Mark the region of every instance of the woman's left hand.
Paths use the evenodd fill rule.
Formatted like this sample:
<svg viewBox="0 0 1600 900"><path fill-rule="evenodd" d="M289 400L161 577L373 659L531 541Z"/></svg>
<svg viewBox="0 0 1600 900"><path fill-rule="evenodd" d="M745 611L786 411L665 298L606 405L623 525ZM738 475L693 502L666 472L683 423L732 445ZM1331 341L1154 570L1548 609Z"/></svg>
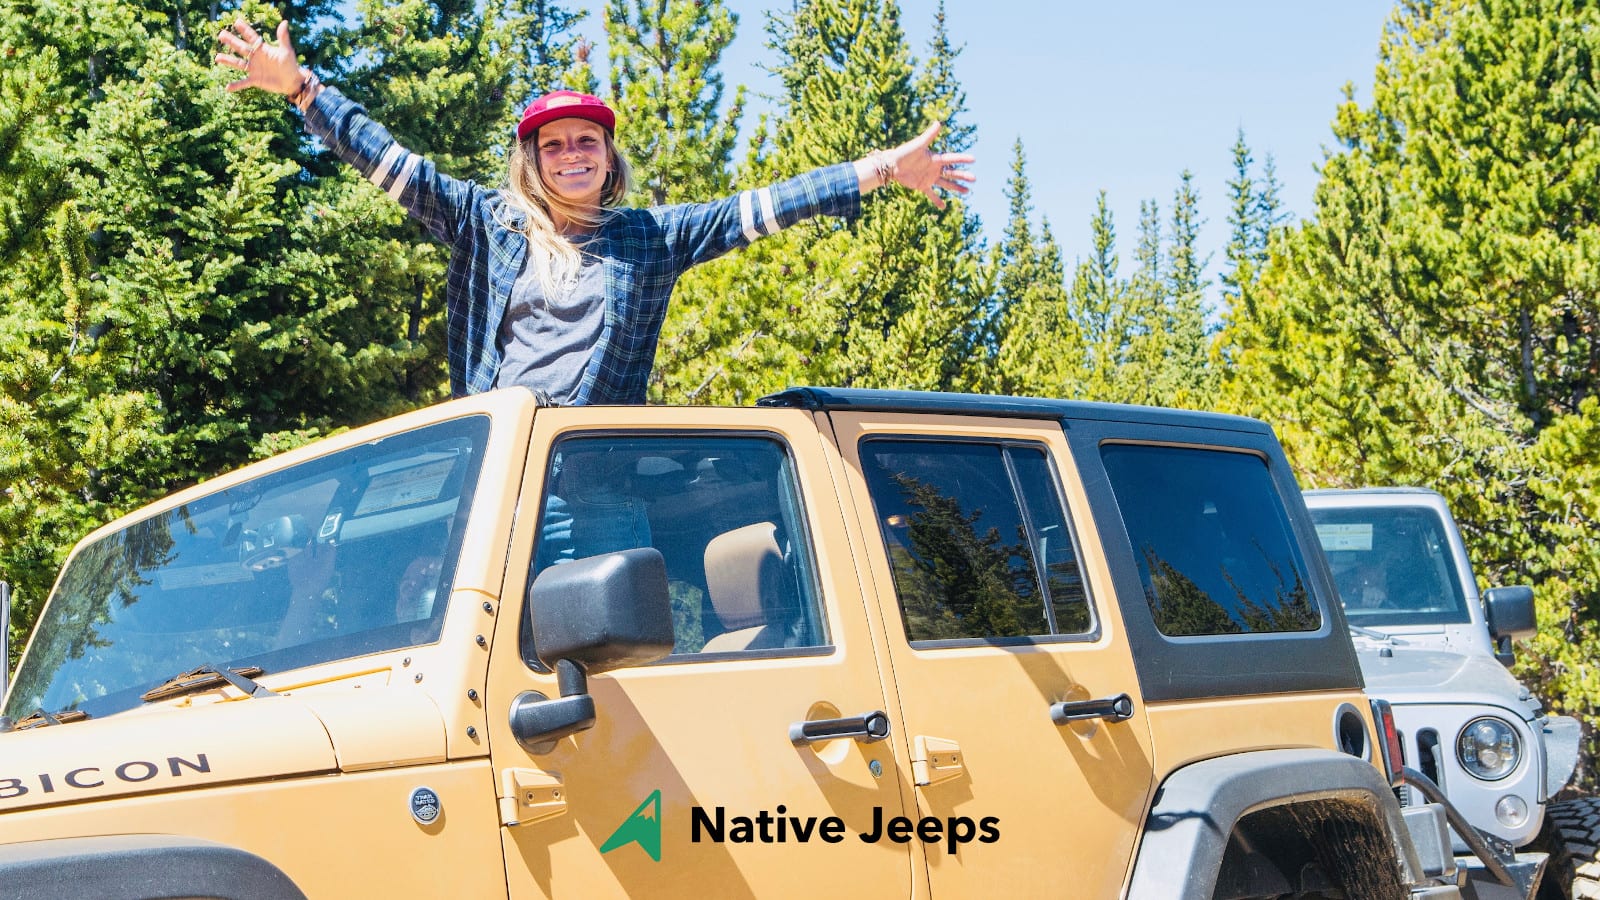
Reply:
<svg viewBox="0 0 1600 900"><path fill-rule="evenodd" d="M231 92L253 87L284 95L293 94L306 84L291 39L287 19L277 25L277 44L269 44L242 15L230 26L219 33L218 41L232 53L217 53L214 58L216 62L244 72L244 77L227 85L226 89Z"/></svg>
<svg viewBox="0 0 1600 900"><path fill-rule="evenodd" d="M964 153L935 153L929 148L941 129L940 123L935 122L914 139L893 149L876 152L866 159L880 177L887 173L887 179L925 195L937 208L944 209L945 202L939 191L966 194L969 190L967 184L975 180L975 176L963 167L976 161L972 155Z"/></svg>

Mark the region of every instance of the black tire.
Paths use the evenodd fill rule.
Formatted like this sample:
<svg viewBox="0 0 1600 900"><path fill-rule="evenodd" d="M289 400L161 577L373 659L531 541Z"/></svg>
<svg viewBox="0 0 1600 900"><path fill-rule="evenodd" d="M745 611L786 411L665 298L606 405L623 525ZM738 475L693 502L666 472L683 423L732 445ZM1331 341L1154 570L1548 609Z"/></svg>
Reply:
<svg viewBox="0 0 1600 900"><path fill-rule="evenodd" d="M1535 846L1550 855L1539 891L1539 900L1600 900L1600 797L1581 797L1549 804L1541 833Z"/></svg>

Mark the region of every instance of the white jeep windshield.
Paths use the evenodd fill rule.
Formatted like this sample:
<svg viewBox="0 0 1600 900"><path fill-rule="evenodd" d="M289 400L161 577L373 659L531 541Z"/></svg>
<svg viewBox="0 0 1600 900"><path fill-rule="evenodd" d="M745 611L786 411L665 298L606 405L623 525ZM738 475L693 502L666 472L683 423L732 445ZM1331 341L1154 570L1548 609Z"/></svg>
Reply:
<svg viewBox="0 0 1600 900"><path fill-rule="evenodd" d="M478 416L438 424L351 448L233 487L127 526L84 547L68 561L19 671L3 712L13 718L75 710L98 716L138 706L142 693L196 666L257 667L268 673L437 640L489 422Z"/></svg>
<svg viewBox="0 0 1600 900"><path fill-rule="evenodd" d="M1463 591L1455 569L1444 523L1432 509L1415 506L1316 508L1310 510L1351 624L1366 627L1451 624L1470 622Z"/></svg>

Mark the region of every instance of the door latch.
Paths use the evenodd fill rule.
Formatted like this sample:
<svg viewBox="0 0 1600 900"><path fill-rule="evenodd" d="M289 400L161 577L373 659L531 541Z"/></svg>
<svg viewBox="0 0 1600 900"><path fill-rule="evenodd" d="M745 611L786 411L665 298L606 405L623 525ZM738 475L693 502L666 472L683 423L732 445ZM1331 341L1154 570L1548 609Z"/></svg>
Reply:
<svg viewBox="0 0 1600 900"><path fill-rule="evenodd" d="M1106 719L1113 722L1124 721L1131 718L1134 713L1134 705L1130 696L1124 693L1112 697L1081 701L1065 701L1052 704L1049 710L1051 721L1058 725L1063 725L1071 722L1098 719Z"/></svg>
<svg viewBox="0 0 1600 900"><path fill-rule="evenodd" d="M878 710L862 715L837 719L809 720L792 723L789 729L789 737L792 743L798 746L841 738L851 738L863 743L871 743L883 740L890 735L890 722L885 712Z"/></svg>

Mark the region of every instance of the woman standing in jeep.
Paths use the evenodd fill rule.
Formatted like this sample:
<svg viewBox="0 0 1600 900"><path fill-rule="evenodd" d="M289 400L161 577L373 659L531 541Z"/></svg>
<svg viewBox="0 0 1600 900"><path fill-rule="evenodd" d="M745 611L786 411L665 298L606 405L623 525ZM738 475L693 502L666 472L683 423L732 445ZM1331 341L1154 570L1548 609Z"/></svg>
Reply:
<svg viewBox="0 0 1600 900"><path fill-rule="evenodd" d="M599 97L555 90L529 103L515 132L506 187L496 190L439 173L429 161L403 148L359 106L298 65L286 20L271 44L242 18L218 36L230 53L217 53L216 61L245 73L227 89L254 87L284 95L302 112L308 129L451 247L447 289L447 345L452 393L458 396L519 383L565 404L642 403L672 287L685 270L814 215L858 215L861 196L891 181L920 192L942 209L941 191L966 193L971 155L931 152L937 122L909 143L716 201L641 209L620 206L629 191L629 166L614 144L615 114Z"/></svg>

